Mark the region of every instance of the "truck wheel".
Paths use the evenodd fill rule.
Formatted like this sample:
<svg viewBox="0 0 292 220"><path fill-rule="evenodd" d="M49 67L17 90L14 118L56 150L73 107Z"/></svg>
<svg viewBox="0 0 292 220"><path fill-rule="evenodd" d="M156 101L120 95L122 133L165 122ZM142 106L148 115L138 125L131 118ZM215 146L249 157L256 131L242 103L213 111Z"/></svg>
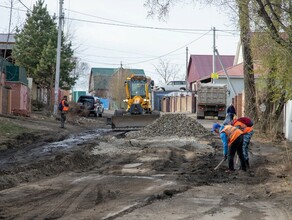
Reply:
<svg viewBox="0 0 292 220"><path fill-rule="evenodd" d="M100 113L99 112L98 117L102 117L102 113Z"/></svg>

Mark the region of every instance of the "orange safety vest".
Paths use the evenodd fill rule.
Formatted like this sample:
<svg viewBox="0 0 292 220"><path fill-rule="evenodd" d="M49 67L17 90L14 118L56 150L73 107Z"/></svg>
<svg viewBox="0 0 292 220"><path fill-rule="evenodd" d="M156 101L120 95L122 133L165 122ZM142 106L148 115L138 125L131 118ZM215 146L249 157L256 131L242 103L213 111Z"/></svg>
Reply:
<svg viewBox="0 0 292 220"><path fill-rule="evenodd" d="M249 127L243 123L239 121L236 121L234 124L234 126L239 126L239 127L243 132L245 134L250 132L254 129L251 127Z"/></svg>
<svg viewBox="0 0 292 220"><path fill-rule="evenodd" d="M243 134L243 130L242 132L239 128L229 125L227 125L221 130L221 134L223 131L226 135L228 140L228 146L230 146L239 136Z"/></svg>
<svg viewBox="0 0 292 220"><path fill-rule="evenodd" d="M65 105L65 100L61 100L63 101L61 102L63 107L62 111L69 111L69 107Z"/></svg>

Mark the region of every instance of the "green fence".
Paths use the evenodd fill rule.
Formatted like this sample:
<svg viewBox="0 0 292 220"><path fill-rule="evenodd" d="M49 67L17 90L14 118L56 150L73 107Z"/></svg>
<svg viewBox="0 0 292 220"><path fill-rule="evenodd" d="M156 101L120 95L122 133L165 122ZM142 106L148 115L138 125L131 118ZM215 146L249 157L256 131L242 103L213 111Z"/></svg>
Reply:
<svg viewBox="0 0 292 220"><path fill-rule="evenodd" d="M17 66L14 65L3 58L1 56L0 61L0 67L2 70L2 72L6 73L6 81L15 82L20 82L26 85L28 85L28 82L26 72L24 68Z"/></svg>

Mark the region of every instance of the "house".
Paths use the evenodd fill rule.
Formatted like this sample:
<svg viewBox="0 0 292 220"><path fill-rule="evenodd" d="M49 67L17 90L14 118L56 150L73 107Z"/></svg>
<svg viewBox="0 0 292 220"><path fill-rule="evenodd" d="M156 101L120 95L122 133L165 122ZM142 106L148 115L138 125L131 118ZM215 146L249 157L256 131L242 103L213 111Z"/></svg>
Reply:
<svg viewBox="0 0 292 220"><path fill-rule="evenodd" d="M12 49L15 43L15 34L0 34L0 57L4 57L6 60L11 61Z"/></svg>
<svg viewBox="0 0 292 220"><path fill-rule="evenodd" d="M89 79L89 87L88 92L93 95L100 97L107 97L109 96L108 91L109 93L109 83L112 76L116 71L118 69L114 68L97 68L93 67L95 68L91 68Z"/></svg>
<svg viewBox="0 0 292 220"><path fill-rule="evenodd" d="M188 88L193 91L196 91L199 83L205 83L210 82L212 81L211 77L211 73L213 73L213 56L211 55L191 55L189 61L187 75L186 80L188 84ZM234 60L235 56L231 55L220 55L220 57L221 61L224 66L225 69L234 65ZM215 66L216 72L221 70L223 69L219 59L217 55L215 58Z"/></svg>
<svg viewBox="0 0 292 220"><path fill-rule="evenodd" d="M109 99L111 108L117 109L118 108L123 108L122 101L126 96L124 88L124 82L127 76L129 76L132 74L140 74L145 75L144 69L125 69L122 67L119 68L92 68L90 73L89 82L89 91L88 91L91 95Z"/></svg>
<svg viewBox="0 0 292 220"><path fill-rule="evenodd" d="M12 62L12 50L15 43L15 34L0 34L0 66L1 64L0 73L0 113L7 114L12 114L28 115L31 111L30 94L30 90L28 86L28 80L25 69L19 66L15 66Z"/></svg>
<svg viewBox="0 0 292 220"><path fill-rule="evenodd" d="M30 91L28 87L28 80L26 76L26 72L25 69L14 65L4 59L4 58L0 57L1 65L3 67L1 72L2 74L0 89L0 113L7 114L12 114L28 115L31 111L30 95Z"/></svg>
<svg viewBox="0 0 292 220"><path fill-rule="evenodd" d="M217 72L218 76L218 79L214 78L213 81L214 84L226 84L227 86L228 93L227 96L227 104L228 106L231 102L232 104L232 98L233 98L240 93L242 93L244 90L244 84L243 67L243 63L242 63L226 68L225 71L221 70Z"/></svg>

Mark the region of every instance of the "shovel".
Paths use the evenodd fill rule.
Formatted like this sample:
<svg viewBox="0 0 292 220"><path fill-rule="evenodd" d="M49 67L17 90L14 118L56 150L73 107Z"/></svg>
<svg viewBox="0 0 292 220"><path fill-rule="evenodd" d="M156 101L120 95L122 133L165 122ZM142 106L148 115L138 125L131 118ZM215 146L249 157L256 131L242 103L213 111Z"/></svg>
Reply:
<svg viewBox="0 0 292 220"><path fill-rule="evenodd" d="M225 160L224 157L214 169L215 170L217 170L220 166Z"/></svg>

